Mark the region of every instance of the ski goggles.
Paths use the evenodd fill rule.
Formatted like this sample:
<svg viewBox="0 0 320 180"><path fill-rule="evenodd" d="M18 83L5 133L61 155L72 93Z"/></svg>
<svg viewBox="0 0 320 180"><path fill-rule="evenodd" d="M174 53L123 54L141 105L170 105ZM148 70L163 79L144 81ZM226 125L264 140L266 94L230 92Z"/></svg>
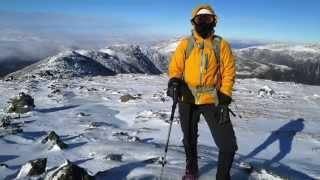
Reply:
<svg viewBox="0 0 320 180"><path fill-rule="evenodd" d="M206 24L210 24L215 22L215 17L213 15L207 14L201 14L203 15L199 15L195 16L193 20L192 21L196 24L201 24L205 23Z"/></svg>

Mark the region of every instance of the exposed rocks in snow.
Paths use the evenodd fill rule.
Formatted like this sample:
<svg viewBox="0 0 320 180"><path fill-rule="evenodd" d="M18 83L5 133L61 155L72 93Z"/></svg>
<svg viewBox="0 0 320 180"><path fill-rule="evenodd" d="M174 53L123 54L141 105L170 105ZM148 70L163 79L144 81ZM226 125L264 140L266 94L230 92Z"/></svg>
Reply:
<svg viewBox="0 0 320 180"><path fill-rule="evenodd" d="M121 132L115 132L111 134L114 136L128 136L130 135L126 132L120 131Z"/></svg>
<svg viewBox="0 0 320 180"><path fill-rule="evenodd" d="M48 136L44 139L42 141L43 145L44 144L49 142L51 145L51 149L53 146L57 146L61 149L65 149L69 146L63 142L57 134L53 131L51 131Z"/></svg>
<svg viewBox="0 0 320 180"><path fill-rule="evenodd" d="M139 73L156 74L160 74L161 72L155 64L155 62L159 62L156 59L162 58L158 56L152 56L149 52L142 50L144 49L137 45L128 45L122 44L124 45L116 45L105 48L95 53L90 57L94 57L99 62L105 66L108 67L117 73Z"/></svg>
<svg viewBox="0 0 320 180"><path fill-rule="evenodd" d="M44 173L46 168L47 160L46 158L42 158L40 159L32 160L28 162L24 165L21 168L17 176L17 179L29 176L38 176Z"/></svg>
<svg viewBox="0 0 320 180"><path fill-rule="evenodd" d="M135 136L128 136L127 140L130 142L141 142L141 139L139 137Z"/></svg>
<svg viewBox="0 0 320 180"><path fill-rule="evenodd" d="M121 102L127 102L131 100L141 99L141 97L137 95L138 96L133 96L129 94L127 94L120 97Z"/></svg>
<svg viewBox="0 0 320 180"><path fill-rule="evenodd" d="M253 172L254 170L253 166L251 164L243 162L241 162L240 164L239 162L239 167L245 171L245 172L249 174Z"/></svg>
<svg viewBox="0 0 320 180"><path fill-rule="evenodd" d="M123 154L109 154L104 158L107 160L109 160L121 162L122 160Z"/></svg>
<svg viewBox="0 0 320 180"><path fill-rule="evenodd" d="M60 94L61 92L61 90L60 89L56 89L52 91L51 94Z"/></svg>
<svg viewBox="0 0 320 180"><path fill-rule="evenodd" d="M151 110L144 110L136 115L135 123L141 123L153 120L161 120L167 123L171 123L169 121L170 112L165 111L161 111L155 112ZM179 121L176 116L174 119L174 123L179 123Z"/></svg>
<svg viewBox="0 0 320 180"><path fill-rule="evenodd" d="M45 180L94 180L95 178L93 176L89 175L87 171L85 169L78 166L74 164L67 160L66 162L52 172L47 174L45 178Z"/></svg>
<svg viewBox="0 0 320 180"><path fill-rule="evenodd" d="M11 118L10 116L5 116L1 118L0 121L0 127L2 128L6 128L10 125L11 121L10 122Z"/></svg>
<svg viewBox="0 0 320 180"><path fill-rule="evenodd" d="M34 106L35 108L34 99L29 95L24 93L24 92L20 92L19 95L9 100L8 104L9 104L7 112L10 113L17 113L21 114L26 113L33 110Z"/></svg>
<svg viewBox="0 0 320 180"><path fill-rule="evenodd" d="M12 76L7 76L5 79L5 81L11 81L15 80L13 76L11 75Z"/></svg>
<svg viewBox="0 0 320 180"><path fill-rule="evenodd" d="M91 129L101 127L103 126L108 127L118 128L118 126L110 123L104 122L92 122L89 124L89 128Z"/></svg>
<svg viewBox="0 0 320 180"><path fill-rule="evenodd" d="M258 97L273 96L271 95L275 94L275 91L271 88L269 86L265 86L261 88L260 88L258 92Z"/></svg>
<svg viewBox="0 0 320 180"><path fill-rule="evenodd" d="M21 127L21 123L14 123L14 124L12 123L13 117L9 116L5 116L0 119L0 137L4 137L3 136L15 134L23 132L23 129Z"/></svg>
<svg viewBox="0 0 320 180"><path fill-rule="evenodd" d="M2 168L8 168L10 167L6 164L5 163L1 163L0 166Z"/></svg>
<svg viewBox="0 0 320 180"><path fill-rule="evenodd" d="M162 102L168 101L169 99L166 94L166 90L162 90L164 91L159 91L153 94L152 97L153 99L158 100Z"/></svg>
<svg viewBox="0 0 320 180"><path fill-rule="evenodd" d="M112 133L112 136L117 137L119 140L129 142L141 142L141 139L140 138L136 136L132 136L130 135L126 132L120 131L121 132L116 132Z"/></svg>
<svg viewBox="0 0 320 180"><path fill-rule="evenodd" d="M83 112L81 112L76 115L79 117L91 116L89 115L91 114L87 114Z"/></svg>
<svg viewBox="0 0 320 180"><path fill-rule="evenodd" d="M23 80L30 78L53 79L62 78L62 79L75 77L92 76L96 76L103 75L101 76L111 75L115 75L115 73L95 60L80 54L75 51L64 51L55 56L49 57L45 59L13 73L7 76L13 76L14 79L18 79Z"/></svg>

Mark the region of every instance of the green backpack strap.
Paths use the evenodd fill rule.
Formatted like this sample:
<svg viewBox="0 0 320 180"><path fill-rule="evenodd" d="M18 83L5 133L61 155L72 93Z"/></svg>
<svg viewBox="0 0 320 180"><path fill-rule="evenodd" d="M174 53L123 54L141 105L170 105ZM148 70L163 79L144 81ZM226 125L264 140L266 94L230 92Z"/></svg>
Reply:
<svg viewBox="0 0 320 180"><path fill-rule="evenodd" d="M216 86L217 90L219 90L221 86L222 77L221 74L221 58L220 54L221 50L221 45L222 37L215 35L213 41L213 47L215 54L216 59L218 67L218 70L216 76L216 80L217 84Z"/></svg>
<svg viewBox="0 0 320 180"><path fill-rule="evenodd" d="M222 37L215 35L213 41L213 49L215 53L215 56L217 60L217 64L220 65L220 50ZM185 60L187 60L189 57L194 47L195 43L195 39L193 35L192 35L188 37L188 44L185 54L186 52L185 56Z"/></svg>
<svg viewBox="0 0 320 180"><path fill-rule="evenodd" d="M220 60L221 62L220 55L220 49L221 45L222 37L215 35L213 41L213 48L215 53L216 61L217 59L217 63L220 67Z"/></svg>
<svg viewBox="0 0 320 180"><path fill-rule="evenodd" d="M194 47L195 43L195 39L193 35L192 35L188 37L188 45L186 50L185 59L186 61L188 59Z"/></svg>

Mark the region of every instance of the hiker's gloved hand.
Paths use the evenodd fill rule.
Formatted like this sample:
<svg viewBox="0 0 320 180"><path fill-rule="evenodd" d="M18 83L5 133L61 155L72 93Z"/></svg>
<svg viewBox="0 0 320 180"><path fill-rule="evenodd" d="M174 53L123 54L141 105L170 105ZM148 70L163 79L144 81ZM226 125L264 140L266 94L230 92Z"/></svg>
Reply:
<svg viewBox="0 0 320 180"><path fill-rule="evenodd" d="M180 93L179 91L180 91L181 82L182 80L178 78L174 78L176 77L172 78L171 78L168 83L167 96L171 97L174 101L177 101L179 97Z"/></svg>
<svg viewBox="0 0 320 180"><path fill-rule="evenodd" d="M219 91L218 92L219 103L218 106L218 120L219 124L226 124L230 122L230 116L229 112L231 111L229 108L230 102L231 104L232 99L231 97Z"/></svg>
<svg viewBox="0 0 320 180"><path fill-rule="evenodd" d="M228 106L226 105L219 105L217 106L218 108L218 123L221 124L226 124L230 122L230 117L229 112L230 110Z"/></svg>
<svg viewBox="0 0 320 180"><path fill-rule="evenodd" d="M231 104L232 100L233 99L229 96L220 91L218 91L218 93L219 105L223 105L228 106Z"/></svg>

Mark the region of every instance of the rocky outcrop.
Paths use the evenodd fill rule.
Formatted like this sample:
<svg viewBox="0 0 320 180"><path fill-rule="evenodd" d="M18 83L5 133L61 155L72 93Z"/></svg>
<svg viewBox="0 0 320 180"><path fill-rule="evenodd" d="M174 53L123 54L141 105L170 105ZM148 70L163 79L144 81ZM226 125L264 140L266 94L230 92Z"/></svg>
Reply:
<svg viewBox="0 0 320 180"><path fill-rule="evenodd" d="M9 100L8 105L9 103L7 111L9 113L17 113L21 114L26 113L33 110L34 106L35 108L34 100L31 96L22 92L18 94L19 95Z"/></svg>
<svg viewBox="0 0 320 180"><path fill-rule="evenodd" d="M93 176L89 175L85 169L78 166L74 164L67 160L64 164L59 167L52 172L47 174L47 175L45 178L45 180L93 180L95 179Z"/></svg>
<svg viewBox="0 0 320 180"><path fill-rule="evenodd" d="M38 176L44 173L46 169L47 160L46 158L42 158L40 159L32 160L26 163L26 164L22 166L17 176L17 179L22 178L29 176Z"/></svg>
<svg viewBox="0 0 320 180"><path fill-rule="evenodd" d="M44 144L49 143L51 146L51 148L55 146L57 146L61 149L65 149L68 148L68 145L63 142L57 134L53 131L51 131L48 136L41 141Z"/></svg>

